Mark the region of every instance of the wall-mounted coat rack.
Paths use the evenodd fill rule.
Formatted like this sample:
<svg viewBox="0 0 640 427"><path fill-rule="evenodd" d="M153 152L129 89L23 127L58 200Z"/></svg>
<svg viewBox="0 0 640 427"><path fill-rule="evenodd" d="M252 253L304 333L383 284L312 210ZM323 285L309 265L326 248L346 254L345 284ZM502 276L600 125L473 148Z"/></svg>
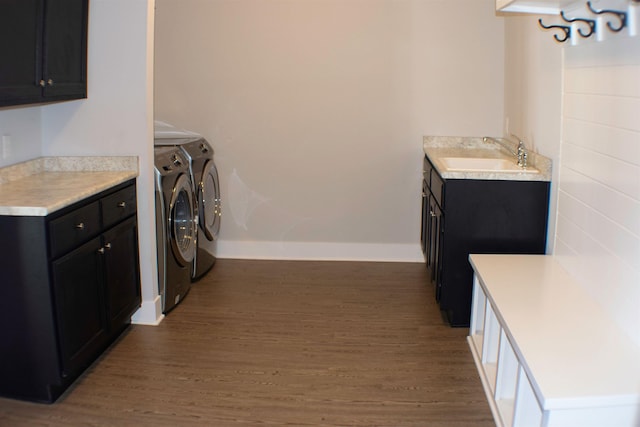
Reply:
<svg viewBox="0 0 640 427"><path fill-rule="evenodd" d="M587 38L594 34L596 30L596 19L576 18L567 18L564 11L560 12L561 17L564 21L568 23L579 22L588 25L589 29L588 33L583 32L583 28L578 28L578 32L581 37ZM590 2L586 2L590 6Z"/></svg>
<svg viewBox="0 0 640 427"><path fill-rule="evenodd" d="M541 19L538 20L540 26L544 29L558 29L563 31L565 35L561 36L557 35L559 34L555 34L554 37L558 42L563 43L568 40L571 36L571 28L570 26L558 25L545 25Z"/></svg>
<svg viewBox="0 0 640 427"><path fill-rule="evenodd" d="M544 29L560 30L563 33L554 35L554 39L559 43L563 43L572 38L573 31L571 27L575 27L576 32L583 38L588 38L600 31L598 19L577 17L571 18L567 17L564 11L560 11L560 16L563 21L572 25L561 25L555 24L551 25L547 25L539 18L538 23ZM601 15L611 16L611 19L606 19L606 26L610 31L615 33L623 30L628 24L628 15L626 11L603 9L599 10L594 8L591 1L587 1L586 5L589 12L597 17ZM640 3L640 0L630 0L631 3Z"/></svg>
<svg viewBox="0 0 640 427"><path fill-rule="evenodd" d="M612 21L607 21L607 26L610 30L614 32L618 32L622 30L627 24L627 13L623 11L609 10L604 9L602 10L595 10L591 4L591 1L588 1L587 4L588 9L594 14L598 15L605 14L612 14L616 16L620 20L619 25L614 27L611 22Z"/></svg>

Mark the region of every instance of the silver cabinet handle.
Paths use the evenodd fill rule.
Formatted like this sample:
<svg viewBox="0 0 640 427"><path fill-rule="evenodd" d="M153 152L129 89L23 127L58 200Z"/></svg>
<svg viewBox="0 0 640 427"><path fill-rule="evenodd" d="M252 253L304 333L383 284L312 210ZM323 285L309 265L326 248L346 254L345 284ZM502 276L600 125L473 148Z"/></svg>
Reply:
<svg viewBox="0 0 640 427"><path fill-rule="evenodd" d="M97 252L101 254L105 254L105 250L110 250L111 248L111 243L106 243L105 246L98 249Z"/></svg>
<svg viewBox="0 0 640 427"><path fill-rule="evenodd" d="M84 230L85 226L84 223L81 222L77 224L76 223L75 228L80 230Z"/></svg>
<svg viewBox="0 0 640 427"><path fill-rule="evenodd" d="M117 204L117 206L121 208L122 208L126 207L126 202L122 201Z"/></svg>

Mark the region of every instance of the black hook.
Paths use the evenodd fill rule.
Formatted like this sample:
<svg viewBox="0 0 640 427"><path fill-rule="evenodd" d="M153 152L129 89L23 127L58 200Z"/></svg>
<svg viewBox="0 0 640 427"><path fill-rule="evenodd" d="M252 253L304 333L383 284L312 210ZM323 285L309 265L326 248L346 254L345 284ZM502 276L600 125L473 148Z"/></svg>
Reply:
<svg viewBox="0 0 640 427"><path fill-rule="evenodd" d="M620 27L614 27L609 20L607 22L607 26L610 30L614 32L618 32L625 28L627 24L627 13L622 11L610 10L597 10L592 7L591 1L587 1L587 6L591 12L598 15L603 14L615 14L620 21Z"/></svg>
<svg viewBox="0 0 640 427"><path fill-rule="evenodd" d="M561 29L564 33L564 37L559 37L556 33L554 36L555 40L561 43L566 42L570 37L570 27L568 26L556 25L552 25L546 26L548 25L543 24L542 19L538 20L540 26L545 29Z"/></svg>
<svg viewBox="0 0 640 427"><path fill-rule="evenodd" d="M566 17L564 11L561 11L560 14L562 18L565 22L571 23L576 22L581 22L587 24L589 27L589 32L585 34L582 28L578 28L578 32L583 38L587 38L594 34L596 30L596 21L591 19L579 18L574 18L570 19Z"/></svg>

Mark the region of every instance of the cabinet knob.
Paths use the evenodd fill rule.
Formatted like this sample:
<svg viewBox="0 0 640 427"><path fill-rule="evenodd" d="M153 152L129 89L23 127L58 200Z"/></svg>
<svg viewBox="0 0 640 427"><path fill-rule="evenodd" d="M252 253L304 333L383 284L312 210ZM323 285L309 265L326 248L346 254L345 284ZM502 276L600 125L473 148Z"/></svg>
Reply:
<svg viewBox="0 0 640 427"><path fill-rule="evenodd" d="M105 252L105 248L103 247L100 248L96 251L100 254L104 254Z"/></svg>
<svg viewBox="0 0 640 427"><path fill-rule="evenodd" d="M106 250L110 250L111 248L111 243L107 243L102 247L100 248L96 251L100 254L104 254Z"/></svg>
<svg viewBox="0 0 640 427"><path fill-rule="evenodd" d="M429 214L431 217L435 217L437 215L432 211L434 210L430 210Z"/></svg>
<svg viewBox="0 0 640 427"><path fill-rule="evenodd" d="M77 224L76 223L75 228L79 230L84 230L85 226L82 222Z"/></svg>
<svg viewBox="0 0 640 427"><path fill-rule="evenodd" d="M47 81L47 85L52 86L53 86L54 82L52 79L48 79Z"/></svg>
<svg viewBox="0 0 640 427"><path fill-rule="evenodd" d="M121 208L122 208L126 207L126 202L122 201L117 204L117 206Z"/></svg>
<svg viewBox="0 0 640 427"><path fill-rule="evenodd" d="M41 80L38 82L39 86L44 87L46 86L46 84L45 80Z"/></svg>
<svg viewBox="0 0 640 427"><path fill-rule="evenodd" d="M106 248L104 249L110 250L112 246L111 243L106 243L104 247Z"/></svg>

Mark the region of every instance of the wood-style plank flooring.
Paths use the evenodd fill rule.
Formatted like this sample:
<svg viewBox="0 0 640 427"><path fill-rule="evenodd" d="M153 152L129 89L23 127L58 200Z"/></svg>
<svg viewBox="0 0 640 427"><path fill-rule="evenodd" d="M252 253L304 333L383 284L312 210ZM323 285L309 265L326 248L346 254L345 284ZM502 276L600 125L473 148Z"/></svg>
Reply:
<svg viewBox="0 0 640 427"><path fill-rule="evenodd" d="M452 329L445 325L433 297L433 288L427 284L424 264L401 263L220 260L205 278L195 284L186 298L158 327L133 325L73 386L56 404L48 405L0 399L0 426L126 426L234 426L238 425L351 426L494 426L466 340L467 329Z"/></svg>

